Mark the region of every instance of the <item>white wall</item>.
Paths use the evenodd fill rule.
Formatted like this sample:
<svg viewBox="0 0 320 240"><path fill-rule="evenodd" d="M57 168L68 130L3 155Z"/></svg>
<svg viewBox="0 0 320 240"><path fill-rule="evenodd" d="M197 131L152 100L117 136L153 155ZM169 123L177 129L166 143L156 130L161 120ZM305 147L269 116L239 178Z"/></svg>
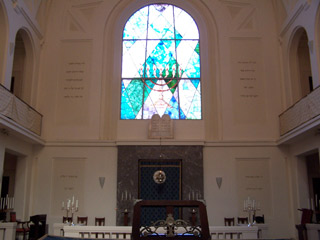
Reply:
<svg viewBox="0 0 320 240"><path fill-rule="evenodd" d="M71 198L74 193L74 189L64 189L60 191L61 186L53 182L62 178L57 171L55 172L54 167L55 161L63 160L67 162L74 160L79 160L83 162L84 166L84 171L80 172L74 172L73 169L69 169L72 176L77 176L77 181L82 181L83 185L81 185L82 190L80 194L75 194L75 198L79 200L79 212L75 213L74 220L76 222L76 216L88 216L88 225L94 225L94 217L106 217L106 225L115 225L116 217L117 165L117 150L115 146L86 146L80 147L56 145L42 149L37 154L37 169L35 175L34 188L35 186L33 209L33 214L48 213L48 222L50 225L56 222L62 222L62 216L66 216L66 212L58 209L62 206L62 201L66 202L67 198ZM71 183L66 181L66 187L71 187L76 189L78 187L77 183ZM99 177L105 177L105 183L102 189L99 182ZM66 191L71 193L67 197L63 195ZM68 175L68 171L66 171L64 175Z"/></svg>
<svg viewBox="0 0 320 240"><path fill-rule="evenodd" d="M239 170L236 165L241 158L264 162L270 183L269 210L265 214L269 229L269 237L292 237L297 233L294 224L300 219L296 211L302 199L298 156L312 149L319 149L319 138L310 136L288 147L277 146L275 141L279 138L278 115L292 103L288 50L292 36L299 25L305 27L314 50L310 53L313 79L319 80L318 45L316 39L316 18L319 5L317 0L307 1L283 1L287 18L282 22L276 21L272 1L266 0L248 0L241 4L237 1L145 0L119 0L97 1L86 5L75 1L55 0L45 9L47 25L44 34L36 21L36 6L29 1L26 6L23 1L3 1L2 5L8 15L9 29L4 52L6 60L0 82L9 88L11 78L13 55L9 48L15 40L15 33L23 27L29 35L35 59L30 102L44 115L42 136L46 141L45 147L35 146L13 136L0 135L0 167L6 148L14 151L23 159L18 169L25 182L21 181L19 186L22 202L21 217L41 213L47 213L49 223L60 222L64 212L58 213L56 208L62 195L55 195L55 160L81 160L85 168L78 176L84 181L79 214L88 215L90 225L95 215L106 215L107 225L114 225L116 213L116 189L117 145L128 142L132 144L153 144L147 137L148 121L119 121L122 29L128 17L145 4L157 2L173 3L189 12L198 23L201 41L203 121L174 121L175 138L168 144L181 144L204 143L204 188L211 225L222 225L224 215L236 216L241 214L241 193L237 193ZM85 83L84 100L69 104L64 98L63 82L67 63L79 58L85 62ZM240 80L241 61L255 60L256 82L253 86L243 85ZM241 96L248 94L246 87L253 87L256 98L248 99ZM98 180L99 176L106 176L105 186L101 190ZM222 188L217 189L216 176L223 177Z"/></svg>
<svg viewBox="0 0 320 240"><path fill-rule="evenodd" d="M204 148L204 189L207 206L210 225L224 225L224 217L230 217L247 216L247 213L243 212L243 200L246 198L239 198L240 194L238 189L239 181L238 175L242 175L250 177L250 168L241 173L237 168L237 162L240 160L250 160L252 164L251 168L255 168L257 162L264 160L269 167L263 170L269 173L264 176L270 176L267 180L269 184L259 184L259 178L257 181L256 190L251 192L251 197L261 201L261 211L256 212L258 216L264 214L266 224L268 224L268 237L287 237L292 234L290 229L293 223L293 217L290 213L289 195L288 184L288 178L286 170L285 155L275 146L255 147L233 146L235 147L226 146L216 147L213 146ZM221 188L219 189L216 183L216 177L223 177ZM261 173L257 170L257 178Z"/></svg>

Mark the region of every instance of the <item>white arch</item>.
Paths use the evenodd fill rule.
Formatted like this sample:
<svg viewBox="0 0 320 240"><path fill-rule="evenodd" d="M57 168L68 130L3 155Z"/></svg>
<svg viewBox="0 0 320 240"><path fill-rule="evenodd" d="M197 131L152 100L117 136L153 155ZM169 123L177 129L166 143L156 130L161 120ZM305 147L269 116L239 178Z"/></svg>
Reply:
<svg viewBox="0 0 320 240"><path fill-rule="evenodd" d="M22 89L21 96L22 99L29 104L31 103L31 99L33 88L33 81L35 56L34 51L34 43L31 35L28 29L24 28L20 28L16 33L17 36L18 32L21 36L24 44L25 52L24 68L23 75Z"/></svg>
<svg viewBox="0 0 320 240"><path fill-rule="evenodd" d="M315 32L313 46L316 57L316 64L312 64L314 65L312 66L317 68L317 74L314 73L314 82L317 81L318 81L318 86L320 85L320 81L319 77L320 71L320 5L319 3L315 19L315 22L314 26Z"/></svg>
<svg viewBox="0 0 320 240"><path fill-rule="evenodd" d="M301 38L304 33L307 34L307 32L305 28L301 26L297 26L292 32L288 46L289 72L290 85L292 98L293 102L297 101L303 97L302 95L300 73L300 68L298 56L298 49ZM309 56L310 58L310 54L309 52Z"/></svg>
<svg viewBox="0 0 320 240"><path fill-rule="evenodd" d="M4 84L5 72L6 62L5 60L7 56L7 52L8 46L7 48L8 40L8 22L6 14L6 11L4 11L4 7L2 2L0 2L0 33L1 31L0 38L0 71L1 75L0 76L0 83L3 84Z"/></svg>
<svg viewBox="0 0 320 240"><path fill-rule="evenodd" d="M189 1L183 0L176 1L170 0L136 0L134 1L121 1L116 5L106 20L104 36L105 41L103 53L104 52L103 66L106 66L103 76L102 95L104 99L102 106L102 122L106 125L102 126L104 134L109 133L108 135L114 137L116 136L117 119L110 116L120 116L120 87L122 47L122 37L123 29L130 16L144 6L156 3L172 4L186 11L196 22L199 30L200 36L201 75L203 80L202 83L202 102L211 102L210 106L208 105L203 105L203 120L216 124L210 126L213 132L219 128L219 119L212 118L218 118L219 114L217 114L219 105L220 97L218 96L219 74L217 65L219 52L218 51L217 27L211 12L201 0L195 4ZM113 112L109 115L109 119L104 119L108 116L107 112ZM113 89L106 92L105 89ZM210 42L209 39L216 39ZM214 92L218 94L208 94Z"/></svg>

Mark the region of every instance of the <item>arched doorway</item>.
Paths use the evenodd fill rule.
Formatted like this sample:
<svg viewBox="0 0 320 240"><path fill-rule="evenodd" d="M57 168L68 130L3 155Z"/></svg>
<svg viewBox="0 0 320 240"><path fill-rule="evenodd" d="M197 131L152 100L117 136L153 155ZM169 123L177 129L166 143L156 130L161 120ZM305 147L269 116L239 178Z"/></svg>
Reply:
<svg viewBox="0 0 320 240"><path fill-rule="evenodd" d="M13 93L18 97L23 100L30 105L31 99L32 84L33 74L33 50L30 38L28 34L24 29L20 29L16 34L14 54L13 64L12 71L11 85L10 89L12 93Z"/></svg>
<svg viewBox="0 0 320 240"><path fill-rule="evenodd" d="M7 46L6 48L7 40L7 23L5 13L3 10L3 7L1 1L0 4L0 33L1 31L0 38L0 74L1 72L0 79L0 83L3 83L4 81L4 72L5 66L6 52Z"/></svg>
<svg viewBox="0 0 320 240"><path fill-rule="evenodd" d="M25 215L25 204L24 206L25 198L26 164L26 160L25 156L21 155L22 154L16 152L9 149L5 150L3 169L1 189L0 208L1 210L5 209L16 212L17 216L21 219L23 219ZM1 214L1 220L5 220Z"/></svg>
<svg viewBox="0 0 320 240"><path fill-rule="evenodd" d="M290 75L292 90L292 99L294 103L299 100L306 95L310 93L313 89L312 76L310 60L310 55L308 41L308 37L306 32L302 27L296 31L291 44L290 53Z"/></svg>

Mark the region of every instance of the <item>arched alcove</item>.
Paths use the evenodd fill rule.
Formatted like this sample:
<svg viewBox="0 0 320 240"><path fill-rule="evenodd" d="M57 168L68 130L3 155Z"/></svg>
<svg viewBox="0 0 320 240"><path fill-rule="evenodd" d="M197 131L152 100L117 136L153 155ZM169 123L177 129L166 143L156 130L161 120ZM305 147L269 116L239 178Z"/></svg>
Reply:
<svg viewBox="0 0 320 240"><path fill-rule="evenodd" d="M16 34L14 54L12 72L11 87L11 91L18 97L30 104L31 101L33 76L33 65L34 57L32 43L31 38L27 31L21 28Z"/></svg>
<svg viewBox="0 0 320 240"><path fill-rule="evenodd" d="M299 28L294 34L291 43L289 51L289 62L291 86L292 99L294 103L299 100L313 90L312 77L311 67L310 62L310 54L308 42L308 37L306 32L304 28Z"/></svg>
<svg viewBox="0 0 320 240"><path fill-rule="evenodd" d="M0 3L0 44L0 74L1 72L0 79L0 83L4 84L4 74L6 54L7 44L7 35L8 37L7 30L7 19L5 13L4 9L3 11L3 6L1 2Z"/></svg>
<svg viewBox="0 0 320 240"><path fill-rule="evenodd" d="M314 30L315 28L315 39L313 43L314 44L313 49L315 52L317 59L317 64L316 66L318 70L318 74L319 74L320 64L320 4L317 11L316 19L315 24ZM314 79L314 84L315 85L319 85L319 79ZM316 81L318 81L318 83L315 82Z"/></svg>
<svg viewBox="0 0 320 240"><path fill-rule="evenodd" d="M210 127L211 131L207 131L206 134L211 135L207 138L217 138L218 133L219 115L219 97L211 92L217 93L218 86L218 74L217 67L218 51L217 28L213 13L209 10L207 6L201 3L195 4L191 1L166 1L162 0L158 1L154 0L144 1L126 1L120 2L116 5L107 19L104 32L104 46L103 62L104 68L102 88L107 90L101 94L104 99L102 108L104 112L102 115L105 118L104 123L103 138L115 138L117 133L117 126L120 122L112 116L120 116L120 93L121 71L122 35L125 24L131 15L138 10L147 5L155 3L173 4L187 12L195 21L199 29L200 37L201 75L204 80L202 87L202 102L211 102L203 107L203 116L204 124L211 123ZM122 120L121 124L130 125ZM125 130L125 127L120 128Z"/></svg>

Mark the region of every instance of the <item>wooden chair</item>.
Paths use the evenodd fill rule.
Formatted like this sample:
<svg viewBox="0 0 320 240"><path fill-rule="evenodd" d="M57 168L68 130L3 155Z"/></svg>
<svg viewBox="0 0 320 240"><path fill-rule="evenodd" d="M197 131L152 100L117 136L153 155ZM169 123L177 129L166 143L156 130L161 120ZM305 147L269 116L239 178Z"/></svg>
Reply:
<svg viewBox="0 0 320 240"><path fill-rule="evenodd" d="M105 226L105 218L99 218L95 217L95 226ZM93 232L94 235L95 233L96 238L100 238L99 237L100 234L102 238L105 238L105 233L103 232Z"/></svg>
<svg viewBox="0 0 320 240"><path fill-rule="evenodd" d="M254 216L254 221L259 224L265 223L264 216L264 215L260 216Z"/></svg>
<svg viewBox="0 0 320 240"><path fill-rule="evenodd" d="M225 226L234 226L234 218L224 218L224 222Z"/></svg>
<svg viewBox="0 0 320 240"><path fill-rule="evenodd" d="M96 216L95 221L95 226L105 226L105 218L97 218Z"/></svg>
<svg viewBox="0 0 320 240"><path fill-rule="evenodd" d="M248 224L248 217L238 217L237 220L238 224Z"/></svg>
<svg viewBox="0 0 320 240"><path fill-rule="evenodd" d="M29 227L30 221L20 221L16 219L16 212L10 212L10 222L16 222L17 224L16 230L16 234L18 235L22 234L23 236L23 240L25 240L28 235L30 231L30 225Z"/></svg>
<svg viewBox="0 0 320 240"><path fill-rule="evenodd" d="M66 222L71 223L73 221L72 218L73 217L67 217L63 216L63 220L61 221L64 223L68 223Z"/></svg>
<svg viewBox="0 0 320 240"><path fill-rule="evenodd" d="M77 218L77 222L78 224L87 225L88 219L88 217L80 217L78 216Z"/></svg>

